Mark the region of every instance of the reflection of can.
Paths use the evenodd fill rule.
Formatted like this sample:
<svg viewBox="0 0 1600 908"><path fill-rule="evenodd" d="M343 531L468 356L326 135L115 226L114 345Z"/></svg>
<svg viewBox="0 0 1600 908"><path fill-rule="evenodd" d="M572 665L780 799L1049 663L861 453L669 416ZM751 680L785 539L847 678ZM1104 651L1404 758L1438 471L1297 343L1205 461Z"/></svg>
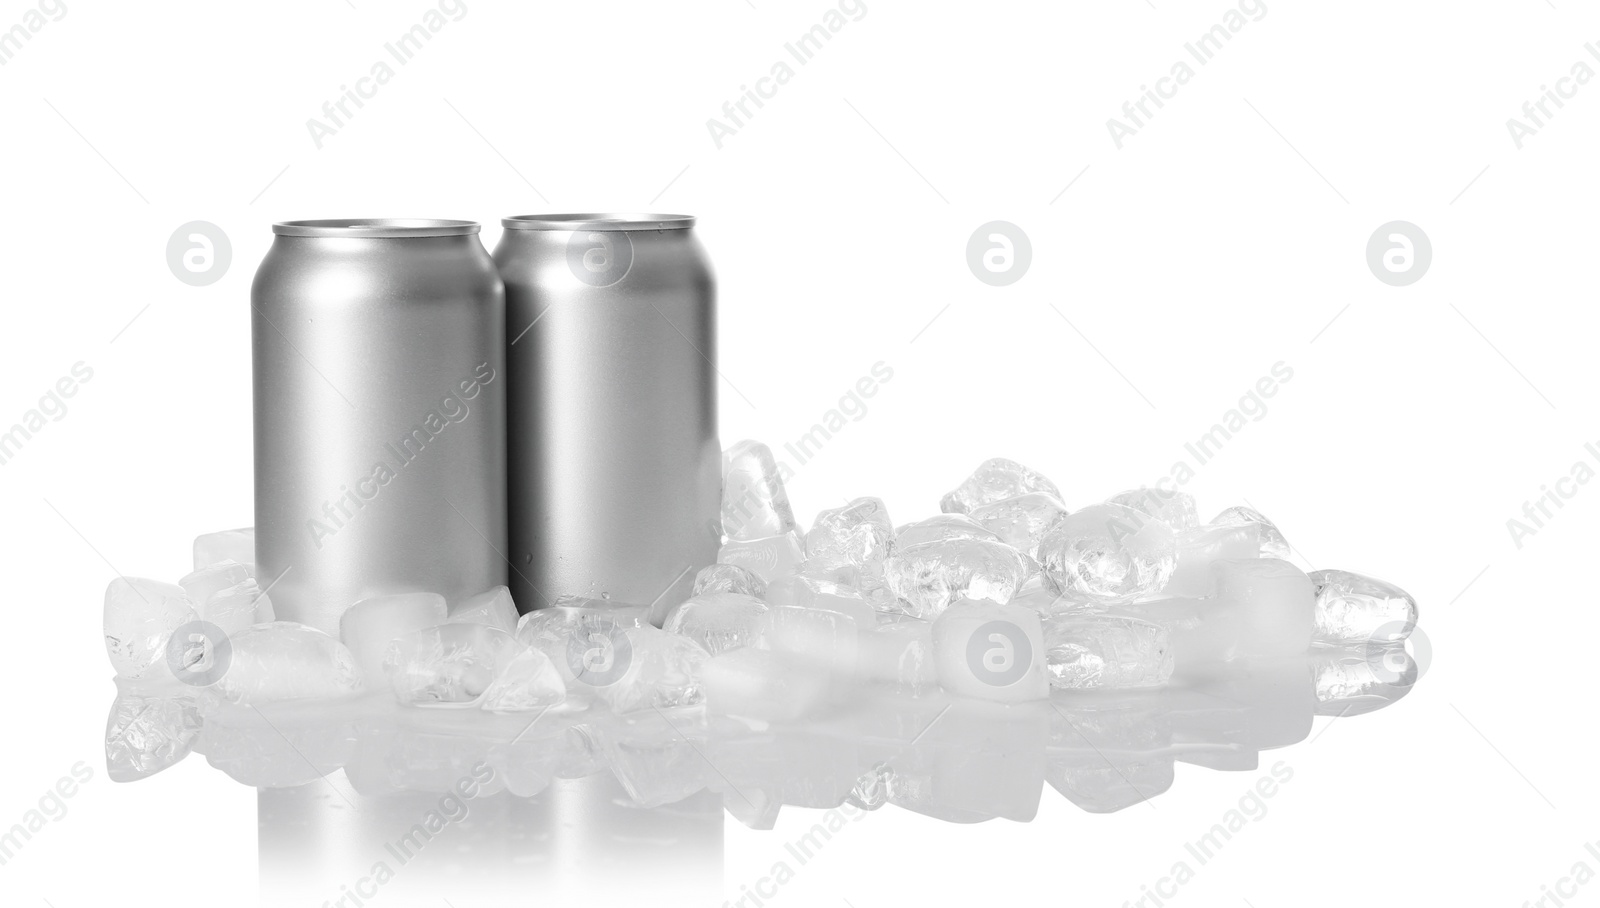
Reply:
<svg viewBox="0 0 1600 908"><path fill-rule="evenodd" d="M565 594L647 605L659 599L688 598L696 570L714 561L719 541L720 452L716 426L714 279L690 217L674 215L565 214L509 217L494 256L507 290L510 547L512 595L526 612Z"/></svg>
<svg viewBox="0 0 1600 908"><path fill-rule="evenodd" d="M256 274L252 292L255 456L256 553L261 586L269 586L277 617L306 623L337 634L340 613L362 597L423 589L455 600L505 583L504 294L475 222L443 220L325 220L276 223L274 242Z"/></svg>

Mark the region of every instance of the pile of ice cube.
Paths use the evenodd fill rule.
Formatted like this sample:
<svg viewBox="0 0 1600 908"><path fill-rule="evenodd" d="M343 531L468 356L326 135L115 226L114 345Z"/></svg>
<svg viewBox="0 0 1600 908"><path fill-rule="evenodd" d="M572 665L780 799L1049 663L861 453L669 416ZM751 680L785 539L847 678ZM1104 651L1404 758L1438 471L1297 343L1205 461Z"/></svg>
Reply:
<svg viewBox="0 0 1600 908"><path fill-rule="evenodd" d="M1053 482L1013 460L990 459L941 500L941 514L895 527L882 500L863 497L824 512L802 533L768 447L745 440L725 452L722 517L725 539L716 562L697 573L691 599L648 606L565 597L521 615L504 586L452 603L427 590L354 602L343 614L338 637L298 623L275 621L269 595L256 584L251 530L204 535L195 541L195 570L175 585L134 578L114 579L104 598L106 648L129 702L160 693L163 710L188 710L176 724L163 714L114 711L107 741L129 741L135 758L158 761L209 706L344 697L387 688L401 706L475 708L500 713L605 708L618 715L687 707L755 721L792 721L824 712L866 687L914 699L941 689L950 696L1014 703L1071 691L1147 688L1203 679L1233 661L1298 656L1312 647L1402 647L1416 620L1416 602L1398 587L1344 571L1303 572L1288 561L1290 547L1275 525L1251 508L1232 507L1202 526L1192 496L1175 489L1137 489L1069 512Z"/></svg>

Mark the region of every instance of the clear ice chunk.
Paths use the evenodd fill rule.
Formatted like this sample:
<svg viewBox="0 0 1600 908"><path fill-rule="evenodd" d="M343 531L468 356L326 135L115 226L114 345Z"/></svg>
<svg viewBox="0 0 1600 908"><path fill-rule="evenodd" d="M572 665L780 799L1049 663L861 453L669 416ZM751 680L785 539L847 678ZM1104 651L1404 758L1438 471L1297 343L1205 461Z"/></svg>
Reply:
<svg viewBox="0 0 1600 908"><path fill-rule="evenodd" d="M1359 715L1387 706L1408 694L1417 680L1419 668L1402 641L1388 646L1375 646L1358 650L1328 649L1319 651L1312 664L1318 715L1333 716Z"/></svg>
<svg viewBox="0 0 1600 908"><path fill-rule="evenodd" d="M202 620L217 626L225 634L230 636L252 625L275 621L275 612L270 599L261 589L255 580L247 578L241 582L211 594L199 608L198 613Z"/></svg>
<svg viewBox="0 0 1600 908"><path fill-rule="evenodd" d="M103 628L107 653L117 676L133 680L171 676L166 664L167 644L174 631L199 619L193 603L179 586L141 578L118 577L108 585L104 599Z"/></svg>
<svg viewBox="0 0 1600 908"><path fill-rule="evenodd" d="M625 630L645 624L647 610L641 606L626 605L607 600L560 597L549 607L529 612L519 620L517 640L547 655L569 688L588 690L614 680L626 666L628 646Z"/></svg>
<svg viewBox="0 0 1600 908"><path fill-rule="evenodd" d="M1197 527L1199 523L1197 508L1194 497L1184 491L1143 487L1113 495L1106 503L1129 507L1165 524L1176 532Z"/></svg>
<svg viewBox="0 0 1600 908"><path fill-rule="evenodd" d="M482 709L497 712L517 712L548 709L563 702L566 696L566 685L548 656L538 650L526 647L506 664L484 694L480 703Z"/></svg>
<svg viewBox="0 0 1600 908"><path fill-rule="evenodd" d="M336 698L358 691L362 685L361 675L348 648L326 632L294 622L277 621L248 628L230 637L226 669L216 686L219 693L232 702L248 705L287 700Z"/></svg>
<svg viewBox="0 0 1600 908"><path fill-rule="evenodd" d="M210 566L198 569L179 580L178 584L184 591L189 600L200 608L217 592L237 585L253 577L251 567L245 564L230 561L218 563Z"/></svg>
<svg viewBox="0 0 1600 908"><path fill-rule="evenodd" d="M859 497L840 508L821 511L805 538L806 559L801 570L808 574L860 587L870 585L881 575L884 560L893 549L895 532L884 503L879 498Z"/></svg>
<svg viewBox="0 0 1600 908"><path fill-rule="evenodd" d="M617 654L605 677L606 683L596 687L598 696L616 713L623 714L650 709L668 709L697 706L704 703L706 694L702 684L702 670L711 658L702 647L687 638L645 625L625 629L626 652Z"/></svg>
<svg viewBox="0 0 1600 908"><path fill-rule="evenodd" d="M716 563L703 568L696 574L692 589L692 595L697 596L708 593L730 592L762 598L767 588L767 582L747 568L734 564Z"/></svg>
<svg viewBox="0 0 1600 908"><path fill-rule="evenodd" d="M1217 526L1213 525L1183 530L1177 536L1177 558L1174 570L1168 582L1158 593L1164 597L1204 597L1215 593L1215 576L1212 565L1220 560L1245 560L1260 557L1260 528L1254 525L1232 526Z"/></svg>
<svg viewBox="0 0 1600 908"><path fill-rule="evenodd" d="M1313 642L1323 645L1336 646L1397 643L1409 636L1416 624L1418 612L1414 598L1398 587L1383 581L1344 570L1319 570L1309 575L1315 589L1315 602Z"/></svg>
<svg viewBox="0 0 1600 908"><path fill-rule="evenodd" d="M1260 547L1260 557L1287 560L1291 557L1292 551L1286 539L1276 525L1258 511L1243 505L1227 509L1218 514L1211 522L1211 526L1243 527L1250 526L1258 527Z"/></svg>
<svg viewBox="0 0 1600 908"><path fill-rule="evenodd" d="M1131 601L1162 589L1171 577L1177 561L1176 537L1167 525L1121 504L1092 505L1062 518L1046 534L1039 547L1038 556L1051 589L1077 601L1106 604Z"/></svg>
<svg viewBox="0 0 1600 908"><path fill-rule="evenodd" d="M350 650L368 689L380 689L385 682L384 661L391 643L399 638L446 623L447 613L446 601L442 595L428 592L412 592L371 597L358 602L343 612L340 618L340 640Z"/></svg>
<svg viewBox="0 0 1600 908"><path fill-rule="evenodd" d="M770 606L795 606L837 613L852 618L860 627L870 627L876 620L877 613L861 592L850 586L807 576L798 575L778 579L768 586L764 598Z"/></svg>
<svg viewBox="0 0 1600 908"><path fill-rule="evenodd" d="M1011 604L960 602L950 606L933 622L932 633L936 674L941 687L952 695L1003 702L1017 702L1047 698L1049 689L1046 667L1046 652L1039 613Z"/></svg>
<svg viewBox="0 0 1600 908"><path fill-rule="evenodd" d="M1266 657L1286 656L1302 653L1310 646L1313 630L1316 595L1312 579L1286 560L1264 559L1220 561L1213 566L1217 583L1215 600L1239 611L1237 654Z"/></svg>
<svg viewBox="0 0 1600 908"><path fill-rule="evenodd" d="M888 802L890 789L894 778L894 770L887 762L880 762L859 777L855 785L846 797L847 802L861 809L869 811L876 810Z"/></svg>
<svg viewBox="0 0 1600 908"><path fill-rule="evenodd" d="M968 515L959 512L939 515L904 525L896 530L894 549L898 550L925 543L965 538L1003 541L999 535Z"/></svg>
<svg viewBox="0 0 1600 908"><path fill-rule="evenodd" d="M1036 556L1038 546L1046 531L1068 513L1065 507L1053 494L1036 492L1010 498L975 508L970 513L971 518L997 535L1001 540L1031 557Z"/></svg>
<svg viewBox="0 0 1600 908"><path fill-rule="evenodd" d="M762 615L769 609L766 603L751 596L734 593L715 593L694 597L678 605L667 617L661 628L668 633L680 635L697 643L712 655L731 649L753 644L760 630Z"/></svg>
<svg viewBox="0 0 1600 908"><path fill-rule="evenodd" d="M716 713L766 721L792 721L814 712L827 701L829 678L825 669L788 654L753 648L743 648L722 653L706 661L702 673L708 707Z"/></svg>
<svg viewBox="0 0 1600 908"><path fill-rule="evenodd" d="M189 752L202 727L203 691L197 687L183 693L169 692L146 695L120 689L108 717L105 735L105 753L108 775L114 782L128 782L148 777L182 760Z"/></svg>
<svg viewBox="0 0 1600 908"><path fill-rule="evenodd" d="M201 535L193 541L193 567L197 571L210 566L229 561L253 566L255 562L255 541L253 528L248 527Z"/></svg>
<svg viewBox="0 0 1600 908"><path fill-rule="evenodd" d="M447 619L449 623L475 623L490 626L513 635L516 631L519 619L518 611L506 586L497 586L485 592L471 596L455 604Z"/></svg>
<svg viewBox="0 0 1600 908"><path fill-rule="evenodd" d="M426 706L462 706L476 703L488 690L493 682L526 647L505 631L486 624L464 622L443 624L406 635L390 643L384 661L384 669L398 702L405 705Z"/></svg>
<svg viewBox="0 0 1600 908"><path fill-rule="evenodd" d="M790 532L775 536L746 541L732 541L722 546L717 555L717 562L740 566L769 582L781 576L795 573L805 558L804 549L797 534Z"/></svg>
<svg viewBox="0 0 1600 908"><path fill-rule="evenodd" d="M945 495L941 501L941 511L947 513L969 513L976 508L1006 499L1037 492L1046 493L1060 500L1060 491L1049 479L1019 463L1005 458L993 458L983 462L960 486Z"/></svg>
<svg viewBox="0 0 1600 908"><path fill-rule="evenodd" d="M1005 543L978 539L957 539L915 545L891 556L884 567L887 585L899 601L899 609L912 616L927 619L935 618L952 603L960 599L981 600L999 604L1009 602L1032 569L1024 555Z"/></svg>
<svg viewBox="0 0 1600 908"><path fill-rule="evenodd" d="M748 541L785 534L796 530L795 519L774 457L766 444L744 439L723 452L724 471L721 510L723 530L730 540Z"/></svg>
<svg viewBox="0 0 1600 908"><path fill-rule="evenodd" d="M891 690L904 696L918 697L937 687L938 679L933 656L933 623L921 620L910 619L876 625L861 635L859 645L859 668L865 679L885 684Z"/></svg>
<svg viewBox="0 0 1600 908"><path fill-rule="evenodd" d="M1174 663L1166 629L1158 624L1133 617L1108 614L1089 609L1054 613L1043 620L1043 632L1051 687L1057 689L1084 690L1156 687L1167 683L1173 673Z"/></svg>

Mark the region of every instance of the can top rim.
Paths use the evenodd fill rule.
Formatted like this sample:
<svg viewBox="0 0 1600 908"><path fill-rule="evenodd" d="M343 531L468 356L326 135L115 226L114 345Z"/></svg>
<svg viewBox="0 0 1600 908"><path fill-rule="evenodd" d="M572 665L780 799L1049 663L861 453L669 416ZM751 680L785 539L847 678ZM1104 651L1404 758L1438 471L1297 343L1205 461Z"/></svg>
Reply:
<svg viewBox="0 0 1600 908"><path fill-rule="evenodd" d="M300 237L358 237L369 238L425 237L470 235L479 233L481 227L478 222L467 220L400 218L336 218L286 221L273 224L272 228L274 235Z"/></svg>
<svg viewBox="0 0 1600 908"><path fill-rule="evenodd" d="M630 231L686 229L694 226L696 219L693 215L623 212L619 213L560 213L523 215L504 218L501 223L506 230L557 230Z"/></svg>

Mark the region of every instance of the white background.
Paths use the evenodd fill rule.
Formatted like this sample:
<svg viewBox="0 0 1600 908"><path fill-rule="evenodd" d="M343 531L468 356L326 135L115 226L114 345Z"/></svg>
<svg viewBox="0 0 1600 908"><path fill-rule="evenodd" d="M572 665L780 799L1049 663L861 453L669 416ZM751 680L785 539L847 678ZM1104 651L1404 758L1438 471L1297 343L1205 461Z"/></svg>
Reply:
<svg viewBox="0 0 1600 908"><path fill-rule="evenodd" d="M1399 582L1417 597L1435 660L1411 697L1229 775L1181 765L1171 793L1109 817L1083 814L1047 788L1035 822L954 827L890 808L852 825L786 888L776 904L988 903L1013 896L1112 906L1137 897L1278 758L1295 778L1177 898L1182 904L1433 903L1520 905L1569 872L1599 834L1592 751L1595 483L1518 548L1505 525L1596 443L1596 148L1600 85L1588 84L1518 150L1505 122L1582 58L1600 17L1574 2L1269 4L1119 152L1105 124L1229 9L1223 2L868 4L719 150L705 124L830 8L823 2L466 3L466 8L318 151L304 125L423 14L424 2L126 3L70 1L0 69L4 276L0 329L0 423L9 426L79 360L95 370L66 412L0 469L6 612L1 827L13 823L80 760L95 776L0 873L5 905L156 904L186 891L218 904L248 904L255 893L254 795L193 758L148 782L118 787L105 778L100 739L113 685L100 643L100 594L115 572L172 579L185 572L194 534L251 522L248 286L276 219L411 215L482 219L492 249L501 215L552 210L666 210L696 213L720 280L722 438L796 439L880 360L895 376L790 484L804 518L851 495L879 494L899 522L936 511L938 498L985 456L1010 455L1054 477L1072 508L1157 479L1277 361L1294 377L1189 485L1205 516L1246 499L1275 519L1313 567L1345 567ZM172 230L197 218L222 226L234 245L231 269L207 288L180 284L163 257ZM1016 223L1032 238L1032 267L1008 288L980 284L965 264L968 236L996 218ZM1399 218L1425 229L1435 254L1422 280L1397 289L1369 272L1364 247L1378 225ZM728 890L761 876L815 816L795 809L767 834L728 825ZM0 30L35 7L5 0Z"/></svg>

